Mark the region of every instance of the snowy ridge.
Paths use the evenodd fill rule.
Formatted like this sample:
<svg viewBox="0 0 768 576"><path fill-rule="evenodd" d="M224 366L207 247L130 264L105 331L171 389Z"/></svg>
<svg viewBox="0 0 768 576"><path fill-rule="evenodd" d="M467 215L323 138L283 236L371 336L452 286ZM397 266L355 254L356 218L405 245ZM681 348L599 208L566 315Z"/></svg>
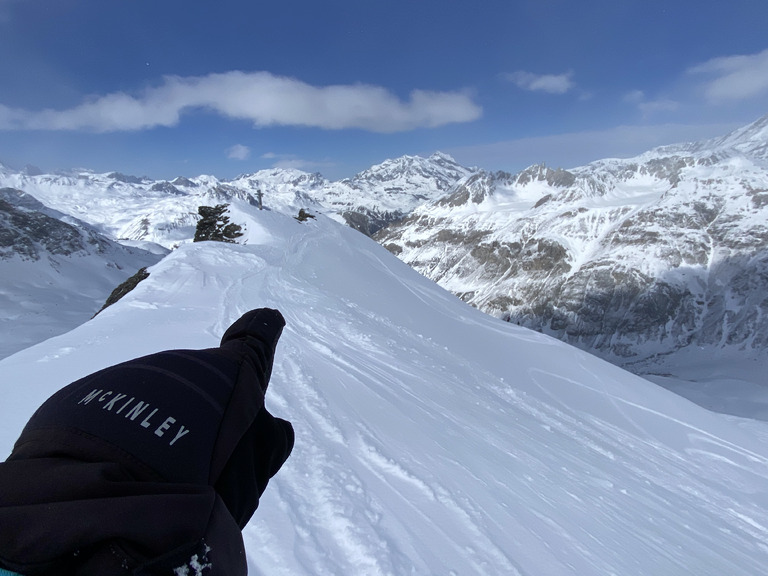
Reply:
<svg viewBox="0 0 768 576"><path fill-rule="evenodd" d="M425 199L439 196L457 176L467 172L446 155L437 154L428 159L413 157L391 160L348 181L332 183L317 174L285 169L264 170L225 182L210 175L159 181L112 172L101 174L79 169L65 174L44 174L33 167L17 172L0 165L0 186L25 195L28 214L37 213L36 219L48 219L46 225L36 225L37 237L33 248L25 247L26 236L6 229L0 239L0 253L35 252L45 263L34 265L28 259L0 260L0 306L7 326L24 321L22 330L5 330L0 338L0 357L75 327L97 312L112 289L141 268L155 262L169 250L193 240L200 205L230 204L229 215L234 223L245 224L248 214L260 205L265 210L296 215L301 208L313 213L325 213L339 221L347 221L366 234L403 214ZM87 246L100 245L98 256L62 255L61 239L71 237L79 243L82 235ZM148 256L141 247L158 255ZM137 247L133 252L122 246Z"/></svg>
<svg viewBox="0 0 768 576"><path fill-rule="evenodd" d="M420 276L370 240L323 217L302 224L277 212L253 211L246 223L247 245L185 244L150 269L151 277L115 305L81 327L0 361L3 410L0 420L0 452L7 453L27 418L44 398L73 379L113 363L166 348L215 346L224 329L245 310L261 306L279 307L289 322L279 345L267 402L274 413L292 419L298 436L294 453L270 486L245 536L251 572L277 575L356 574L620 575L675 574L755 576L768 564L768 447L754 435L744 433L736 424L563 343L482 314Z"/></svg>
<svg viewBox="0 0 768 576"><path fill-rule="evenodd" d="M197 209L200 205L234 202L257 203L248 191L227 185L210 176L201 176L194 179L181 179L175 184L136 178L115 173L96 174L86 170L74 174L29 176L22 174L5 174L4 182L33 196L47 206L76 217L96 227L104 234L117 240L130 240L157 243L169 248L192 239L198 218Z"/></svg>
<svg viewBox="0 0 768 576"><path fill-rule="evenodd" d="M368 235L400 219L425 202L441 197L458 181L473 171L459 165L450 156L438 152L427 158L408 156L388 160L358 174L352 178L334 182L320 181L318 175L309 192L310 197L337 219Z"/></svg>
<svg viewBox="0 0 768 576"><path fill-rule="evenodd" d="M734 150L738 153L749 157L754 160L768 161L768 115L751 124L736 130L722 138L705 142L694 148L698 151L704 151L708 149L722 150L726 151L730 150Z"/></svg>

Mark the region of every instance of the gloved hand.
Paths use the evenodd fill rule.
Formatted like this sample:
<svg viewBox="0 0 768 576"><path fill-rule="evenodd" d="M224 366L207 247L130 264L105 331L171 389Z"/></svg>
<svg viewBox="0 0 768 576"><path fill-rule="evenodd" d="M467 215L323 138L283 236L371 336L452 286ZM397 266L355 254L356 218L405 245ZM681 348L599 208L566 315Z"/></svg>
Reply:
<svg viewBox="0 0 768 576"><path fill-rule="evenodd" d="M293 448L295 437L293 428L290 422L273 416L263 405L238 443L214 486L242 530L258 507L260 497L266 489L269 479L273 477L288 458ZM257 377L251 385L258 386L266 393L271 373L275 348L286 322L278 310L262 308L246 313L227 330L222 339L222 348L238 348L247 352L257 366ZM264 371L258 374L258 366Z"/></svg>

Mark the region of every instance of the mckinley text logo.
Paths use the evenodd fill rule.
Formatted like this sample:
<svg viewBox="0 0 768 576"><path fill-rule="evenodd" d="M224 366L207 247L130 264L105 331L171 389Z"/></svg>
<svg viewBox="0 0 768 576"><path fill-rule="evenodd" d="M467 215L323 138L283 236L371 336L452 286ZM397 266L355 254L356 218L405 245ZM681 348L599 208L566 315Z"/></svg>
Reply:
<svg viewBox="0 0 768 576"><path fill-rule="evenodd" d="M78 405L87 405L93 402L101 405L101 409L136 423L142 427L153 431L156 437L166 439L171 447L179 440L187 435L191 431L182 424L178 424L174 417L168 416L163 419L163 415L157 416L158 408L154 408L148 403L118 392L95 389L79 401Z"/></svg>

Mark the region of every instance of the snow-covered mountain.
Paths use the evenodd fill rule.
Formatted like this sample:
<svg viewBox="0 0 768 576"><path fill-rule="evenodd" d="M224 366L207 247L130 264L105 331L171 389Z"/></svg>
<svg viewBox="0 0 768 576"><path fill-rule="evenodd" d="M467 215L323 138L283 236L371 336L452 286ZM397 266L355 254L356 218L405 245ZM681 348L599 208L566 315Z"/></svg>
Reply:
<svg viewBox="0 0 768 576"><path fill-rule="evenodd" d="M662 147L628 160L608 159L566 171L536 165L514 175L463 168L446 154L388 160L349 179L331 183L318 174L282 169L264 170L226 181L211 176L179 177L170 181L157 181L114 173L98 174L84 170L61 175L40 174L36 169L17 172L0 166L0 185L21 189L55 209L86 221L108 237L124 242L153 242L171 249L192 240L199 205L229 204L231 221L240 224L255 208L295 215L301 209L328 216L376 238L415 269L482 310L557 337L678 390L704 404L727 409L698 395L712 375L726 384L728 395L752 395L763 382L753 380L755 361L768 368L765 351L768 344L768 228L768 116L727 136L709 141ZM768 400L763 398L749 415L768 418ZM682 390L679 378L703 385ZM688 368L682 372L680 358L685 357ZM724 399L723 389L712 394Z"/></svg>
<svg viewBox="0 0 768 576"><path fill-rule="evenodd" d="M24 192L10 188L0 188L0 359L50 337L66 332L88 320L102 305L113 289L140 268L156 264L167 251L160 250L150 251L120 245L100 234L84 223L49 208Z"/></svg>
<svg viewBox="0 0 768 576"><path fill-rule="evenodd" d="M701 143L663 147L628 160L610 159L567 171L534 166L518 174L478 172L464 179L448 196L417 208L407 219L380 232L377 239L414 268L481 309L554 336L639 371L660 371L659 361L672 352L691 347L706 348L706 355L739 350L744 358L765 357L768 344L768 117L725 137Z"/></svg>
<svg viewBox="0 0 768 576"><path fill-rule="evenodd" d="M119 361L167 348L215 346L224 329L244 311L261 306L279 307L289 322L278 347L267 404L274 413L292 420L297 438L293 455L272 482L244 535L251 573L272 575L361 574L371 575L460 574L546 576L651 575L752 576L763 573L768 562L768 435L765 423L738 421L706 410L566 344L481 313L419 275L368 238L321 215L303 224L274 210L242 213L245 246L216 243L184 244L149 270L152 275L122 300L79 328L0 361L0 453L7 454L27 418L48 395L76 378Z"/></svg>
<svg viewBox="0 0 768 576"><path fill-rule="evenodd" d="M384 162L350 179L331 183L318 174L284 169L264 170L226 181L211 176L179 177L167 182L116 173L99 174L84 169L61 174L45 174L36 168L16 171L0 165L0 187L8 187L7 201L14 205L6 209L0 236L4 257L0 262L0 291L4 325L24 319L30 329L22 335L7 329L0 340L0 357L78 325L99 309L113 288L140 268L156 262L159 257L148 256L141 250L129 250L121 245L143 247L160 255L193 239L200 205L229 204L229 214L234 224L247 221L246 214L258 208L296 215L300 209L326 214L367 234L411 211L419 203L442 196L451 185L470 172L439 152L429 158L407 157ZM37 219L35 241L9 221L25 218L24 228L31 229L30 219ZM67 310L65 315L50 315L51 310Z"/></svg>
<svg viewBox="0 0 768 576"><path fill-rule="evenodd" d="M427 158L407 156L385 162L360 173L353 178L334 183L327 187L321 201L323 205L342 215L346 223L368 235L372 234L394 222L398 221L422 204L444 196L456 183L477 170L461 167L450 156L438 152Z"/></svg>
<svg viewBox="0 0 768 576"><path fill-rule="evenodd" d="M112 238L156 242L170 249L194 237L198 206L226 203L250 207L261 206L266 209L296 214L299 209L322 212L367 234L403 217L424 202L441 197L459 180L472 172L444 154L437 153L427 158L405 156L373 167L350 179L331 182L318 175L291 169L267 169L226 181L211 176L179 177L170 181L158 181L117 173L97 174L87 170L55 175L13 171L0 165L0 185L23 190L48 206L72 215L97 227Z"/></svg>
<svg viewBox="0 0 768 576"><path fill-rule="evenodd" d="M768 114L762 118L721 138L717 138L691 145L692 151L700 153L709 150L722 151L727 154L734 152L755 159L768 160ZM687 146L680 146L684 151Z"/></svg>
<svg viewBox="0 0 768 576"><path fill-rule="evenodd" d="M211 176L200 176L193 179L178 178L171 182L150 180L116 173L98 174L85 170L58 175L43 174L31 176L24 173L17 173L0 167L0 184L22 190L46 205L89 224L105 235L118 241L136 241L156 243L170 249L180 243L192 241L198 217L198 206L233 202L237 204L256 205L258 201L249 190L223 182Z"/></svg>

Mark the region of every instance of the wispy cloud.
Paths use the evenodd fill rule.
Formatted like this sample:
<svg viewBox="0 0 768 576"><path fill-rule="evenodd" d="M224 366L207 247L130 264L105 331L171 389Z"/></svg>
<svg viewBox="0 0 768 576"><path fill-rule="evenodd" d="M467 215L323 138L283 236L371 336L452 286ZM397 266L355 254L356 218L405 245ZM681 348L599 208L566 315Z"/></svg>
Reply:
<svg viewBox="0 0 768 576"><path fill-rule="evenodd" d="M347 85L313 86L296 79L260 72L231 72L195 77L166 76L160 86L145 89L139 96L118 92L92 98L71 109L31 111L0 105L0 130L82 130L100 132L139 130L177 125L182 115L193 110L206 110L228 118L250 121L257 127L276 126L305 126L326 129L361 129L375 132L390 133L476 120L482 115L482 110L466 92L413 91L405 102L383 87L361 84Z"/></svg>
<svg viewBox="0 0 768 576"><path fill-rule="evenodd" d="M236 144L226 150L228 159L241 160L246 160L250 155L251 151L249 147L240 144Z"/></svg>
<svg viewBox="0 0 768 576"><path fill-rule="evenodd" d="M293 169L307 171L319 171L336 167L336 163L328 160L323 161L303 159L291 154L278 154L271 151L261 155L261 159L271 160L272 168Z"/></svg>
<svg viewBox="0 0 768 576"><path fill-rule="evenodd" d="M712 103L721 103L731 101L739 101L768 95L768 49L755 54L719 57L690 68L687 74L705 78L702 86L705 97Z"/></svg>
<svg viewBox="0 0 768 576"><path fill-rule="evenodd" d="M551 94L564 94L571 90L575 85L572 79L573 73L572 71L562 74L536 74L525 71L517 71L515 72L501 74L502 78L513 83L518 87L525 90L543 92Z"/></svg>
<svg viewBox="0 0 768 576"><path fill-rule="evenodd" d="M679 109L680 103L669 98L664 98L648 99L645 93L640 90L635 90L625 95L624 101L634 105L642 112L643 116L648 117L657 113L666 112L673 112Z"/></svg>

